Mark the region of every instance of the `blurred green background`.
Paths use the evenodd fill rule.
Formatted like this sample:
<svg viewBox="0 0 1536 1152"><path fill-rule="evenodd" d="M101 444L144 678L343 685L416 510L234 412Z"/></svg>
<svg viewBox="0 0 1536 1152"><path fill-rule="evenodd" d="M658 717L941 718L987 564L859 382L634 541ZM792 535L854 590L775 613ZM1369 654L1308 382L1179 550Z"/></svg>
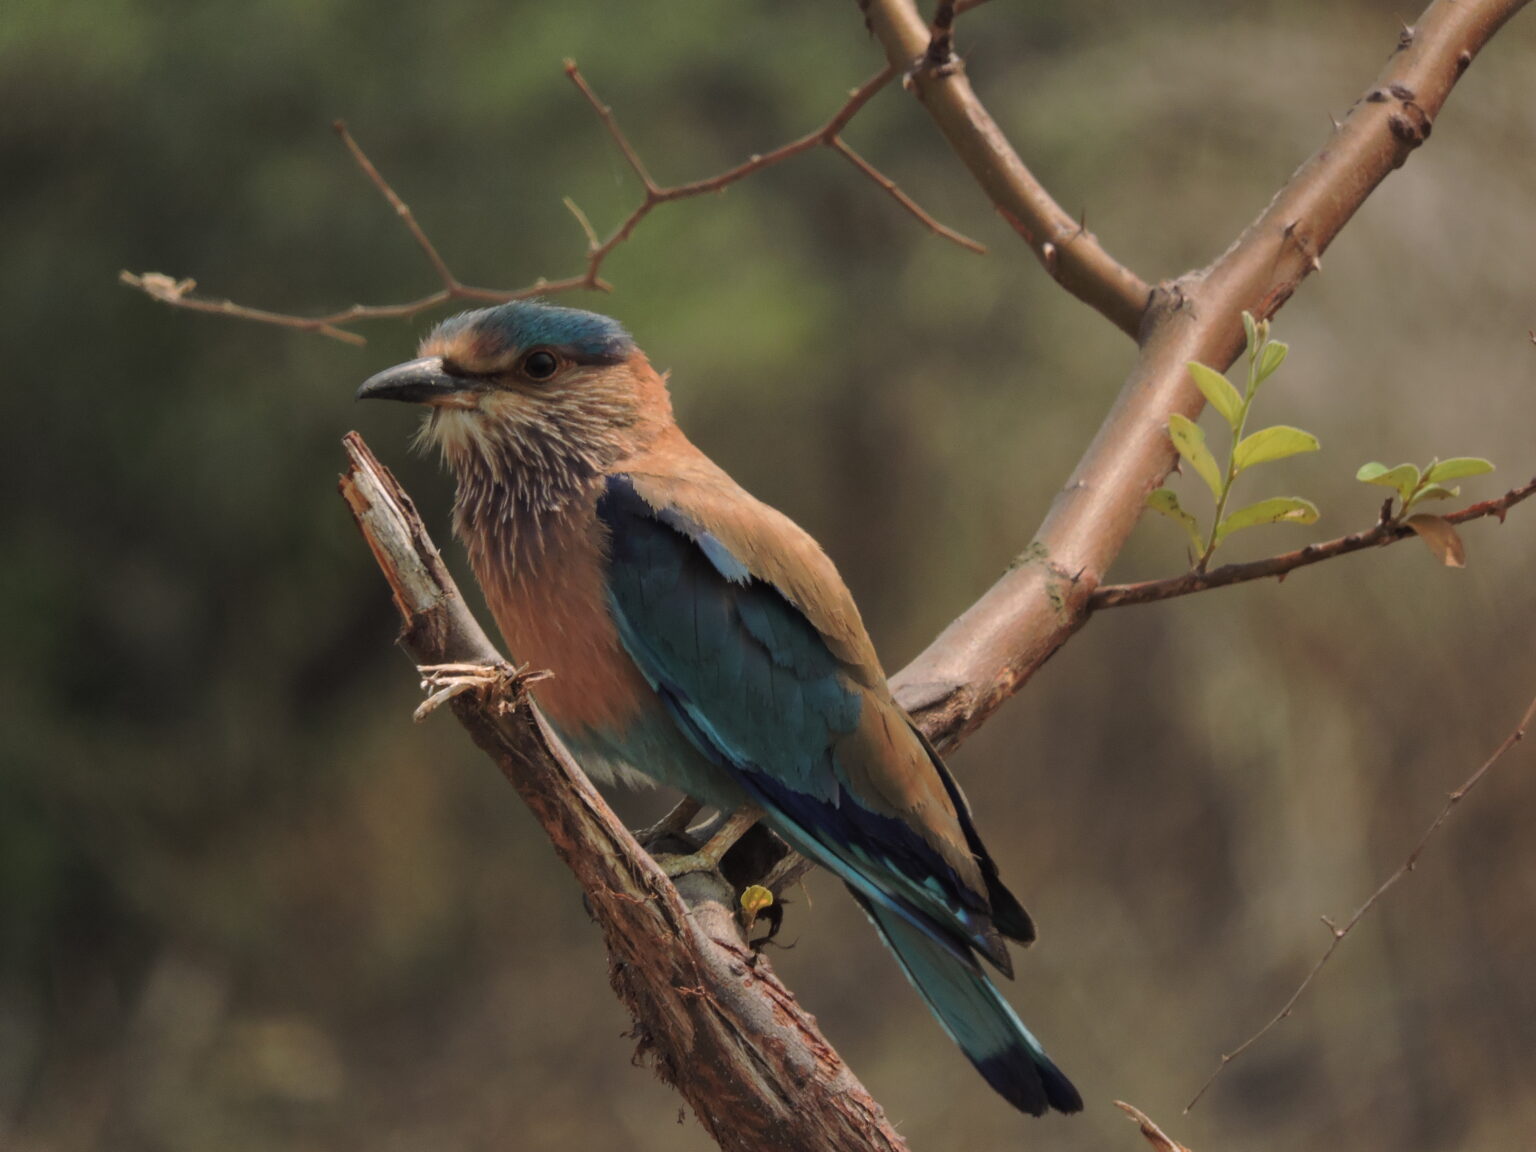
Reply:
<svg viewBox="0 0 1536 1152"><path fill-rule="evenodd" d="M881 63L851 3L645 4L100 3L10 0L0 18L0 313L7 328L0 614L0 1146L14 1150L703 1149L709 1142L632 1053L581 898L507 787L446 715L412 725L416 690L383 584L334 492L342 432L359 427L411 488L446 546L449 488L434 462L410 454L411 411L352 404L360 379L409 355L434 317L368 326L368 347L169 310L115 284L117 269L161 270L249 304L304 311L416 296L433 285L409 238L339 149L329 121L343 115L466 281L511 286L578 270L583 237L560 202L568 194L605 230L636 200L636 185L559 66L575 56L664 182L701 177L813 127ZM917 1149L1139 1147L1111 1099L1135 1101L1194 1148L1523 1149L1536 1133L1536 770L1519 751L1455 814L1412 877L1355 933L1291 1019L1227 1073L1192 1116L1178 1112L1223 1052L1269 1018L1327 941L1318 915L1345 916L1396 865L1443 800L1510 728L1536 687L1536 514L1521 508L1506 525L1468 528L1469 569L1446 571L1413 543L1256 585L1099 617L954 759L1004 873L1043 926L1010 994L1090 1101L1083 1118L1028 1123L995 1098L946 1041L837 885L816 875L790 912L775 963ZM672 377L681 418L701 446L824 541L853 588L889 667L898 668L991 582L1027 540L1131 365L1131 344L1047 281L967 178L916 103L892 89L855 121L848 138L939 217L993 246L982 259L929 236L835 156L816 153L707 199L661 208L605 268L616 294L567 298L617 314ZM1232 555L1259 555L1370 524L1382 494L1352 481L1359 463L1480 453L1502 466L1466 495L1491 496L1536 471L1532 192L1536 185L1536 18L1503 32L1456 91L1429 144L1376 194L1278 321L1294 350L1262 413L1318 433L1323 453L1268 468L1251 489L1313 496L1325 519L1238 537ZM963 18L960 42L980 91L1028 161L1114 252L1151 280L1216 256L1375 76L1410 11L1384 3L994 3ZM1169 575L1185 563L1180 532L1161 520L1141 526L1115 575ZM659 806L655 796L622 802L635 823Z"/></svg>

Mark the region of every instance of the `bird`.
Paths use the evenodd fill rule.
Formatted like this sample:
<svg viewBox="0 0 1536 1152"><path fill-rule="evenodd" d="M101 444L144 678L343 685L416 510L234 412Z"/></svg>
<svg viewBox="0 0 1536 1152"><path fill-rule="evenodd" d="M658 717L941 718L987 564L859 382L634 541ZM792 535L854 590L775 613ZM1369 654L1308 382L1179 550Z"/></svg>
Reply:
<svg viewBox="0 0 1536 1152"><path fill-rule="evenodd" d="M785 515L750 495L687 438L674 417L666 374L657 371L620 322L595 313L526 298L446 318L421 342L418 357L366 379L356 395L426 405L419 444L438 449L456 484L452 523L507 646L516 659L553 674L531 690L540 709L583 770L601 784L662 783L730 815L733 832L759 818L785 842L844 882L939 1023L993 1089L1026 1114L1081 1111L1082 1097L991 982L980 961L1012 978L1007 939L1026 946L1036 938L1032 918L1002 882L961 791L938 753L895 700L851 594L821 547Z"/></svg>

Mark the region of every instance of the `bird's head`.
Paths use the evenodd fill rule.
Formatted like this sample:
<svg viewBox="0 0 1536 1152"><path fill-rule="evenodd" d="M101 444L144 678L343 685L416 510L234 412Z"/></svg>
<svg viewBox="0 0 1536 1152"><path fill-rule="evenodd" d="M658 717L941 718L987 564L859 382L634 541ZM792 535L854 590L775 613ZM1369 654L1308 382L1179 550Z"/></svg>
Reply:
<svg viewBox="0 0 1536 1152"><path fill-rule="evenodd" d="M672 421L665 385L619 322L594 313L524 299L446 319L420 344L420 357L372 376L358 389L358 399L395 399L429 406L420 442L437 445L459 481L461 509L477 503L512 501L527 508L555 507L612 463L637 450Z"/></svg>

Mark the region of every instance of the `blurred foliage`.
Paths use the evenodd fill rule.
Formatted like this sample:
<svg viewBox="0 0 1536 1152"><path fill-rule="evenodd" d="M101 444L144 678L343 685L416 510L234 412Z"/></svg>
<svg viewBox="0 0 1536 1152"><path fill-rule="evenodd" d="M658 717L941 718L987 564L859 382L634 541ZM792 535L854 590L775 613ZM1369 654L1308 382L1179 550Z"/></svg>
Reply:
<svg viewBox="0 0 1536 1152"><path fill-rule="evenodd" d="M0 19L0 313L9 332L0 519L0 1147L30 1150L705 1148L669 1093L636 1068L580 898L507 789L447 718L414 728L415 678L395 650L389 598L332 488L342 431L360 425L447 537L448 488L434 463L408 454L409 412L352 409L355 383L408 354L430 320L374 325L368 348L168 310L116 285L118 268L163 270L253 305L303 310L412 297L432 284L408 237L339 150L328 124L343 115L466 281L515 285L578 268L583 237L560 203L571 194L602 229L634 202L633 180L559 67L575 56L663 181L704 175L813 127L880 63L852 4L717 5L445 3L382 9L353 0L128 4L11 0ZM1508 729L1536 685L1534 528L1523 508L1507 524L1470 527L1464 573L1402 548L1327 564L1290 579L1109 614L1076 639L955 761L1004 872L1043 924L1011 995L1091 1102L1084 1117L1032 1127L998 1102L946 1042L847 900L822 876L791 904L776 962L917 1148L1130 1147L1137 1138L1109 1100L1132 1099L1193 1147L1516 1148L1536 1129L1536 859L1528 832L1536 775L1517 757L1455 819L1284 1026L1235 1066L1191 1117L1176 1114L1217 1056L1275 1009L1325 941L1315 917L1347 911L1395 865L1442 797ZM956 164L919 107L893 89L859 116L848 138L939 217L993 246L982 259L931 238L834 156L814 154L709 199L661 208L605 269L619 291L589 302L622 318L672 376L682 419L706 450L824 540L851 583L890 667L899 667L1008 565L1096 427L1133 356L1130 344L1043 277ZM1380 68L1405 12L1386 4L994 3L962 18L958 41L983 96L1032 165L1113 251L1150 279L1205 263L1225 247ZM1455 93L1429 144L1381 188L1286 310L1288 407L1331 448L1286 464L1337 533L1370 521L1377 503L1338 460L1426 458L1451 443L1529 473L1535 422L1528 197L1536 182L1536 27L1528 16L1500 35ZM1182 569L1182 540L1157 525L1139 532L1117 574L1140 579ZM1243 533L1228 549L1258 556L1265 533ZM665 800L623 800L636 822Z"/></svg>

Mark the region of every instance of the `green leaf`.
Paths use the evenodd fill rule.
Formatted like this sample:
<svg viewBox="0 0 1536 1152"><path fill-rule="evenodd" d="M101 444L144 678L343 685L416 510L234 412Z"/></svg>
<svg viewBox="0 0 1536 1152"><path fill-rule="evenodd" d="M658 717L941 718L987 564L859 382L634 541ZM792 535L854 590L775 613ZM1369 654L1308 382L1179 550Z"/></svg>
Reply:
<svg viewBox="0 0 1536 1152"><path fill-rule="evenodd" d="M1189 535L1195 554L1199 554L1204 546L1195 517L1182 508L1175 493L1169 488L1163 487L1150 492L1146 500L1147 507L1183 524Z"/></svg>
<svg viewBox="0 0 1536 1152"><path fill-rule="evenodd" d="M1472 457L1455 457L1434 464L1424 473L1424 483L1429 484L1438 484L1447 481L1479 475L1495 471L1495 466L1487 459Z"/></svg>
<svg viewBox="0 0 1536 1152"><path fill-rule="evenodd" d="M1170 436L1178 452L1194 469L1207 484L1215 498L1220 499L1223 483L1221 471L1214 457L1206 445L1203 431L1191 420L1179 413L1169 416L1168 424Z"/></svg>
<svg viewBox="0 0 1536 1152"><path fill-rule="evenodd" d="M1188 367L1191 377L1208 402L1227 422L1232 429L1236 430L1241 420L1243 397L1224 375L1199 362L1189 362Z"/></svg>
<svg viewBox="0 0 1536 1152"><path fill-rule="evenodd" d="M1309 500L1293 497L1275 497L1263 500L1232 513L1223 520L1216 530L1216 539L1218 543L1232 532L1256 525L1281 522L1308 524L1316 522L1320 515L1318 508Z"/></svg>
<svg viewBox="0 0 1536 1152"><path fill-rule="evenodd" d="M1245 332L1247 352L1251 356L1255 354L1259 343L1259 338L1255 319L1249 311L1244 310L1242 314L1242 320Z"/></svg>
<svg viewBox="0 0 1536 1152"><path fill-rule="evenodd" d="M1257 464L1281 459L1298 454L1320 450L1316 436L1291 426L1278 425L1262 429L1246 437L1238 444L1234 455L1235 467L1240 472Z"/></svg>
<svg viewBox="0 0 1536 1152"><path fill-rule="evenodd" d="M1288 353L1288 345L1278 340L1265 345L1257 368L1255 384L1261 383L1276 371L1284 361Z"/></svg>
<svg viewBox="0 0 1536 1152"><path fill-rule="evenodd" d="M1460 487L1449 487L1439 484L1432 484L1426 483L1414 493L1412 499L1415 504L1427 499L1451 499L1460 495Z"/></svg>
<svg viewBox="0 0 1536 1152"><path fill-rule="evenodd" d="M1405 506L1410 500L1414 491L1420 483L1420 473L1418 468L1409 462L1390 469L1378 462L1371 462L1361 467L1357 473L1357 479L1366 483L1395 488Z"/></svg>

